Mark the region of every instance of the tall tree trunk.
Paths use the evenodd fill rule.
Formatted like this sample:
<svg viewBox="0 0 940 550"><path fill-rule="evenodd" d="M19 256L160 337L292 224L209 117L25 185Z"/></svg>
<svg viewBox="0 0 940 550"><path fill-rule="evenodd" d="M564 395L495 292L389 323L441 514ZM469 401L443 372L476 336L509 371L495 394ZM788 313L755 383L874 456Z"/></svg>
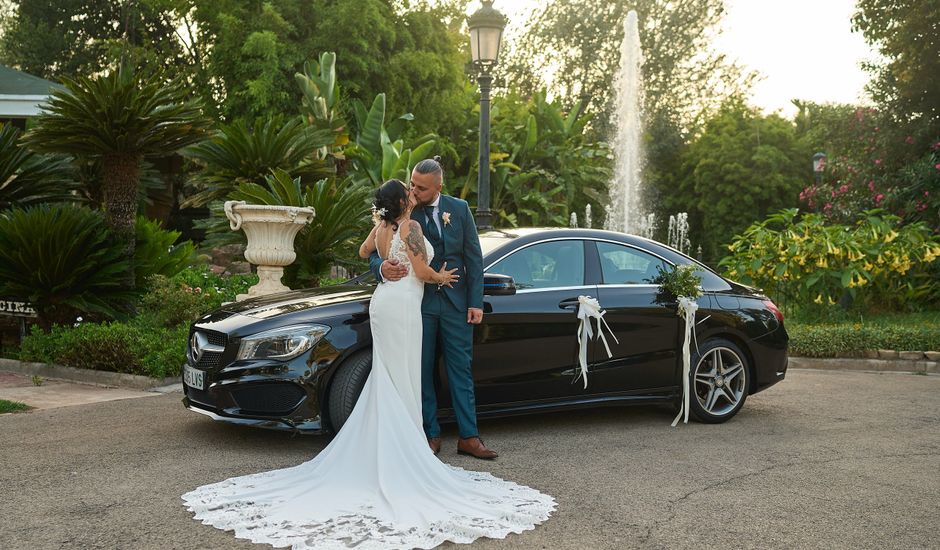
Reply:
<svg viewBox="0 0 940 550"><path fill-rule="evenodd" d="M124 286L132 291L135 287L134 262L135 248L135 228L141 156L137 154L116 155L105 156L102 160L102 192L106 213L106 221L115 239L123 245L124 255L128 262L129 268L124 277ZM133 304L130 304L129 310L133 310Z"/></svg>

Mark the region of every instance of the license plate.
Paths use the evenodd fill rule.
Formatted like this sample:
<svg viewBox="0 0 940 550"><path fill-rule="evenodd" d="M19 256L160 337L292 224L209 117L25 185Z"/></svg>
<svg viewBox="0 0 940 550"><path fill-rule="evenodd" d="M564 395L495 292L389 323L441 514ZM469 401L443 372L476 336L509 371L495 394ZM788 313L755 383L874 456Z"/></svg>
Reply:
<svg viewBox="0 0 940 550"><path fill-rule="evenodd" d="M204 389L205 377L205 372L194 368L188 365L184 365L183 372L183 380L186 385L195 389L202 390Z"/></svg>

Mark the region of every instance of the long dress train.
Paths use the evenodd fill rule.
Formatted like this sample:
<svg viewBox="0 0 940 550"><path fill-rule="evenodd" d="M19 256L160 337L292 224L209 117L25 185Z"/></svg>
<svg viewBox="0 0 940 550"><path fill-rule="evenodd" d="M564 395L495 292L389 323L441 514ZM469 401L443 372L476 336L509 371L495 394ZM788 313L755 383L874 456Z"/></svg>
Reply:
<svg viewBox="0 0 940 550"><path fill-rule="evenodd" d="M508 534L529 530L547 519L556 506L553 498L531 488L500 479L486 472L469 471L445 464L431 453L421 425L421 304L424 286L409 268L409 275L399 281L379 284L371 300L370 313L373 342L373 369L349 418L332 442L313 459L294 467L237 477L198 488L181 496L186 506L203 523L225 530L233 530L236 537L293 549L347 549L432 548L446 541L466 544L480 537L503 538ZM409 265L398 231L393 236L389 254Z"/></svg>

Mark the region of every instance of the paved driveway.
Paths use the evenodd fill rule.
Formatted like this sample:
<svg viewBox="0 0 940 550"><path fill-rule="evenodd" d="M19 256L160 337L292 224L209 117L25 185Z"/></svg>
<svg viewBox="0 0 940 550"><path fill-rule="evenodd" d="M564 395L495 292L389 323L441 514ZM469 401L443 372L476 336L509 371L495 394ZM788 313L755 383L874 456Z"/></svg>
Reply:
<svg viewBox="0 0 940 550"><path fill-rule="evenodd" d="M553 494L560 504L555 516L532 532L475 543L472 548L940 548L940 376L796 370L781 385L749 399L739 417L719 427L693 423L670 429L671 414L664 407L612 408L482 422L485 438L503 457L490 465L455 455L452 431L441 457L452 464L484 469ZM178 496L196 486L237 475L293 465L310 458L325 446L326 439L220 425L182 409L177 394L0 416L0 518L0 549L76 548L260 548L192 520Z"/></svg>

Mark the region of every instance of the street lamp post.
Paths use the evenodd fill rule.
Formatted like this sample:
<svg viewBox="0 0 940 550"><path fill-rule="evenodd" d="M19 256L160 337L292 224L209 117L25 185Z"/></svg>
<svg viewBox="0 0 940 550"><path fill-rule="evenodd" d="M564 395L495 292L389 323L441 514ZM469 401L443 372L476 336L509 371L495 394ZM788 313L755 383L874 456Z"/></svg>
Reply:
<svg viewBox="0 0 940 550"><path fill-rule="evenodd" d="M478 189L478 203L475 216L478 229L492 229L492 213L490 209L489 168L490 144L489 140L490 124L490 92L493 80L491 72L497 62L502 34L506 24L506 17L492 7L493 0L482 0L483 6L468 18L468 24L470 35L472 62L477 71L477 80L480 87L479 158Z"/></svg>
<svg viewBox="0 0 940 550"><path fill-rule="evenodd" d="M813 170L815 177L815 182L817 187L821 185L824 171L826 166L827 156L821 152L817 152L813 157Z"/></svg>

